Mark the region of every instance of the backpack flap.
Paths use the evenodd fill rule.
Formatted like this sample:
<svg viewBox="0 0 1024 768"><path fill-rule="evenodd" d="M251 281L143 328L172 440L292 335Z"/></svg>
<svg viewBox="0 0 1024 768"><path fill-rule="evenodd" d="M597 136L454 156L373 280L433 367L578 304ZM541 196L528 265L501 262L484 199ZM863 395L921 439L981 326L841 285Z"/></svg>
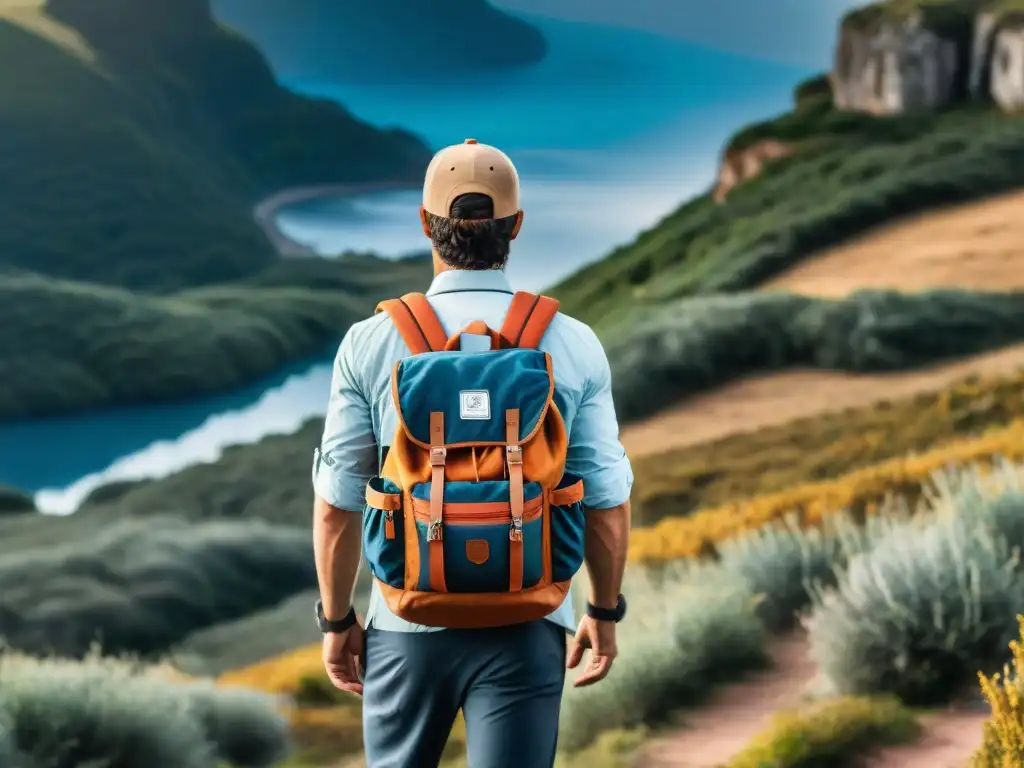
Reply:
<svg viewBox="0 0 1024 768"><path fill-rule="evenodd" d="M444 413L444 444L449 448L506 444L506 412L519 409L519 442L528 442L542 422L555 391L550 356L537 350L510 349L482 353L462 352L430 353L404 359L397 364L393 376L393 392L397 414L403 429L412 442L425 449L431 446L430 422L431 413Z"/></svg>

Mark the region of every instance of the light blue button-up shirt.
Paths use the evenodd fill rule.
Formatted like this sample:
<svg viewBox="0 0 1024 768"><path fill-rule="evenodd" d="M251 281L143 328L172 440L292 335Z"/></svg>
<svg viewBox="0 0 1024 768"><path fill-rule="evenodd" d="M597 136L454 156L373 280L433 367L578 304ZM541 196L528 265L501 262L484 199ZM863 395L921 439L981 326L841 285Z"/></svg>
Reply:
<svg viewBox="0 0 1024 768"><path fill-rule="evenodd" d="M378 445L390 445L398 423L389 385L394 364L411 353L385 312L353 325L342 340L335 362L322 442L312 471L315 493L336 508L355 512L363 509L366 483L378 472ZM630 464L619 439L617 420L612 399L610 367L601 343L588 326L559 312L538 347L551 355L559 402L569 438L565 471L583 478L585 508L602 509L617 506L628 500L633 480ZM494 329L500 329L514 294L503 271L448 270L435 277L426 295L446 333L449 337L477 319ZM397 631L430 631L438 628L412 624L392 614L374 582L366 619L377 629ZM567 596L561 607L547 618L574 633L576 625L571 596ZM467 349L474 338L463 337L463 349Z"/></svg>

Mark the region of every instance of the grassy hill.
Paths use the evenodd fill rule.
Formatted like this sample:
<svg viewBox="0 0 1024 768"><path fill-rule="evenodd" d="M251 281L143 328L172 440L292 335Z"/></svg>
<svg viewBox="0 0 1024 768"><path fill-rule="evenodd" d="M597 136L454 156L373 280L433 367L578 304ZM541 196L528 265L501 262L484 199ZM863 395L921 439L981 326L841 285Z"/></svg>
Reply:
<svg viewBox="0 0 1024 768"><path fill-rule="evenodd" d="M0 348L0 419L19 419L109 406L162 401L223 391L279 369L286 362L328 352L327 344L340 338L351 324L370 315L379 300L425 286L432 270L428 259L417 258L393 262L369 256L352 255L333 259L294 259L277 262L248 278L156 296L103 285L58 279L31 273L12 273L0 281L0 325L8 331Z"/></svg>
<svg viewBox="0 0 1024 768"><path fill-rule="evenodd" d="M563 310L604 330L621 324L632 309L699 295L748 289L817 252L900 217L1017 188L1024 177L1024 118L1003 115L983 106L964 106L939 114L876 118L834 110L829 96L820 94L820 84L808 83L798 90L795 108L785 116L740 130L726 147L739 151L762 138L778 138L797 148L793 155L768 163L760 176L736 187L720 205L707 194L689 201L634 241L561 281L551 292L563 301Z"/></svg>
<svg viewBox="0 0 1024 768"><path fill-rule="evenodd" d="M215 23L204 0L0 0L0 93L0 173L6 188L0 200L0 263L71 280L114 284L133 289L166 291L250 275L275 261L275 255L252 219L251 207L258 198L281 187L314 183L416 178L429 159L429 151L417 138L398 130L380 130L356 119L335 103L302 97L279 86L261 53L244 39Z"/></svg>

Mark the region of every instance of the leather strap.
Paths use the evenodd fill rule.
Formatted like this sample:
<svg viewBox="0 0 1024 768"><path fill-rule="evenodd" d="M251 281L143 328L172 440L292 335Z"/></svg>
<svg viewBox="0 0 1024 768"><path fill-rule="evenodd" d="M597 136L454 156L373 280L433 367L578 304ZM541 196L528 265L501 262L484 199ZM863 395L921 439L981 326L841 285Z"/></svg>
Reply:
<svg viewBox="0 0 1024 768"><path fill-rule="evenodd" d="M523 587L524 556L523 547L524 486L523 477L523 458L520 443L520 415L518 409L508 409L506 413L506 452L509 474L511 521L509 536L510 542L510 565L509 592L520 592Z"/></svg>
<svg viewBox="0 0 1024 768"><path fill-rule="evenodd" d="M521 291L515 294L509 307L501 328L499 332L503 340L505 346L512 348L518 346L520 338L530 316L540 297L532 293Z"/></svg>
<svg viewBox="0 0 1024 768"><path fill-rule="evenodd" d="M550 502L552 506L568 506L581 501L584 497L584 489L583 480L579 479L574 483L568 486L554 489L551 493L550 498Z"/></svg>
<svg viewBox="0 0 1024 768"><path fill-rule="evenodd" d="M540 296L524 326L518 342L517 346L526 349L536 349L559 309L559 302L549 297Z"/></svg>
<svg viewBox="0 0 1024 768"><path fill-rule="evenodd" d="M445 580L443 538L443 509L446 451L444 440L444 412L430 412L430 462L432 470L430 492L430 519L427 532L429 573L430 587L432 591L442 593L447 592Z"/></svg>
<svg viewBox="0 0 1024 768"><path fill-rule="evenodd" d="M383 311L387 313L413 355L442 350L447 339L439 320L423 294L410 293L401 298L382 301L377 306L377 312Z"/></svg>

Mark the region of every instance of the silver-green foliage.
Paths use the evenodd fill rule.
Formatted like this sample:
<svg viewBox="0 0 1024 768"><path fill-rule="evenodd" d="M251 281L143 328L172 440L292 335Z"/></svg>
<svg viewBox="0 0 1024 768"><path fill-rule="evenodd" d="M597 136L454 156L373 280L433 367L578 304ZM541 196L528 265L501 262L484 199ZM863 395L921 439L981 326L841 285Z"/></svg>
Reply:
<svg viewBox="0 0 1024 768"><path fill-rule="evenodd" d="M833 589L815 589L813 610L806 620L813 655L828 688L840 693L892 692L911 703L934 703L948 699L960 686L972 682L977 670L1001 663L1008 643L1016 634L1015 616L1024 604L1024 578L1018 557L1024 510L1024 496L1015 490L1017 470L1004 466L994 477L985 479L972 472L937 476L932 512L912 518L882 518L880 524L886 529L873 546L851 560Z"/></svg>
<svg viewBox="0 0 1024 768"><path fill-rule="evenodd" d="M287 722L276 712L273 699L257 693L215 689L209 684L170 682L165 672L126 661L92 656L82 661L36 659L12 653L0 654L0 766L15 768L208 768L225 764L255 768L273 765L288 754Z"/></svg>
<svg viewBox="0 0 1024 768"><path fill-rule="evenodd" d="M755 599L743 580L715 565L681 566L659 577L640 570L627 574L626 590L630 596L630 612L618 631L618 657L607 679L594 686L578 689L571 687L580 670L570 670L560 723L560 747L571 750L587 745L603 730L656 723L674 709L702 698L716 681L738 675L765 662L765 633L754 611Z"/></svg>

